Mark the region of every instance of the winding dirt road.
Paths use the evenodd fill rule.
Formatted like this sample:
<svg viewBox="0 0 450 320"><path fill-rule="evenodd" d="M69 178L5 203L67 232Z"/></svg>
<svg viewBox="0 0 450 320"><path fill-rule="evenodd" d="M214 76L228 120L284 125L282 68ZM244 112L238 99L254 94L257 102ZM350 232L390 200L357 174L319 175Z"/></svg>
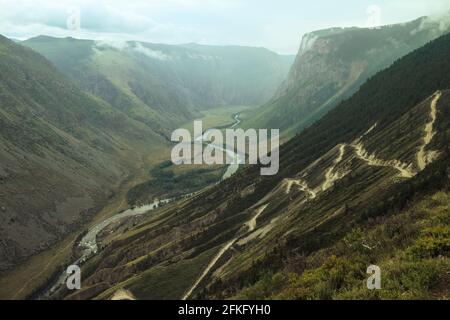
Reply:
<svg viewBox="0 0 450 320"><path fill-rule="evenodd" d="M424 170L427 165L433 160L435 153L431 152L426 153L425 148L429 145L436 133L434 129L434 125L437 117L437 104L442 95L442 91L436 91L434 98L431 103L430 108L430 113L431 121L427 123L424 130L425 132L425 136L423 140L423 143L420 148L417 154L417 163L420 170Z"/></svg>
<svg viewBox="0 0 450 320"><path fill-rule="evenodd" d="M338 180L345 176L346 172L336 172L336 166L343 160L346 146L350 146L354 149L356 157L366 162L369 166L384 167L389 167L393 168L399 172L399 177L408 179L414 177L418 172L412 169L412 164L403 163L399 160L385 160L378 158L375 154L371 154L366 150L362 141L364 137L374 130L378 124L375 124L370 128L359 138L350 144L340 144L338 157L333 161L333 165L328 168L325 174L325 179L321 186L313 190L309 188L305 181L298 179L283 179L286 186L286 194L290 193L294 185L299 186L299 189L310 194L310 198L316 198L318 192L328 190ZM436 91L430 105L430 116L431 120L425 125L423 143L420 147L417 153L417 166L421 172L430 163L435 159L437 153L433 151L424 151L431 142L436 133L434 126L437 116L437 104L442 95L442 91Z"/></svg>
<svg viewBox="0 0 450 320"><path fill-rule="evenodd" d="M128 290L122 289L117 290L113 296L112 296L111 300L136 300L136 299L132 293Z"/></svg>
<svg viewBox="0 0 450 320"><path fill-rule="evenodd" d="M313 199L317 197L317 193L313 190L309 188L308 184L304 181L300 179L285 179L284 182L286 185L286 194L289 194L291 191L293 185L297 185L299 189L300 190L309 194L310 199Z"/></svg>
<svg viewBox="0 0 450 320"><path fill-rule="evenodd" d="M345 153L345 149L346 145L342 143L339 147L339 153L338 157L334 160L333 165L329 168L325 174L325 180L321 187L319 188L323 191L325 191L332 187L337 180L341 179L344 174L339 172L335 171L336 166L342 161Z"/></svg>
<svg viewBox="0 0 450 320"><path fill-rule="evenodd" d="M391 167L399 171L399 176L405 178L411 178L417 174L410 168L411 166L402 162L398 160L384 160L380 159L374 154L370 154L364 147L363 142L359 142L351 145L355 150L357 157L366 162L371 166L382 167Z"/></svg>
<svg viewBox="0 0 450 320"><path fill-rule="evenodd" d="M187 300L191 296L193 292L216 264L223 255L232 247L234 243L238 241L243 236L238 236L227 243L221 249L204 270L200 276L187 292L182 298L182 300ZM264 211L267 208L268 204L267 204L260 207L256 210L256 214L244 225L248 226L248 232L253 232L256 228L257 219Z"/></svg>
<svg viewBox="0 0 450 320"><path fill-rule="evenodd" d="M249 230L247 231L251 232L255 230L256 229L257 221L258 217L263 213L266 208L267 208L268 204L266 204L257 209L257 213L254 216L247 224L249 228Z"/></svg>

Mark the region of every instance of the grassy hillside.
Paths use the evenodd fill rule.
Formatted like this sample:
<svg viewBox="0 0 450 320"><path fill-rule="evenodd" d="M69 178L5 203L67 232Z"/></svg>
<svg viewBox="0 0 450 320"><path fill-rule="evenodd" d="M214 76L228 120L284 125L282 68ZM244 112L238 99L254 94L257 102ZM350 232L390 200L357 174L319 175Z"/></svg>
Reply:
<svg viewBox="0 0 450 320"><path fill-rule="evenodd" d="M448 274L450 263L448 256L450 249L450 194L446 192L438 192L410 203L404 210L372 219L346 233L343 238L333 245L307 256L299 254L291 256L285 260L282 272L268 272L255 284L243 290L233 298L240 299L412 299L448 299L450 294L448 285L450 278ZM366 282L368 275L363 270L373 263L382 269L382 289L373 291L366 290Z"/></svg>

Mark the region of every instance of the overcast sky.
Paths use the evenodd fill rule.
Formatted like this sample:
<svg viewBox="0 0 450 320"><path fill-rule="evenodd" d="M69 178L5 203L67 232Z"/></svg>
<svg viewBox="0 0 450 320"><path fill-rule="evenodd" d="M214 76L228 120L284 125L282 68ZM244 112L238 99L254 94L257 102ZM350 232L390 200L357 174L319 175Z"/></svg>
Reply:
<svg viewBox="0 0 450 320"><path fill-rule="evenodd" d="M377 24L388 24L408 21L424 15L440 14L450 9L450 0L316 0L312 1L294 0L96 0L0 0L0 35L22 39L43 34L61 37L70 36L74 37L117 41L130 40L176 44L193 42L216 45L239 45L262 46L281 53L296 54L302 34L327 27L362 26Z"/></svg>

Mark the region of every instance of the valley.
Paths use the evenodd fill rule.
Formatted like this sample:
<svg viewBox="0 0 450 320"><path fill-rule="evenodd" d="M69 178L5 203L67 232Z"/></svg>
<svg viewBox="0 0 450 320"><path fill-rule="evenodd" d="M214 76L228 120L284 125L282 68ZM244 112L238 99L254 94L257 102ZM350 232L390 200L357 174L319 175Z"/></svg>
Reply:
<svg viewBox="0 0 450 320"><path fill-rule="evenodd" d="M43 37L32 43L42 45L42 49L60 69L56 68L40 54L0 36L1 71L3 76L0 80L2 107L0 121L2 125L0 143L2 163L0 167L1 179L2 217L0 256L0 285L0 297L19 298L30 297L61 270L72 258L71 243L79 241L78 236L87 227L91 227L112 216L129 208L129 191L148 181L150 171L169 158L171 145L167 140L168 133L177 125L195 116L204 117L206 121L228 125L234 123L232 117L247 107L231 107L227 114L226 107L216 108L211 107L211 117L205 105L200 108L193 107L180 118L166 114L167 119L155 119L148 107L136 100L135 93L144 102L152 105L141 92L123 92L111 97L114 87L91 86L84 76L93 74L99 79L99 69L92 70L85 60L91 53L93 42L70 39L59 40ZM196 170L177 169L174 175L187 181L190 176L197 174ZM60 55L54 51L47 52L49 42L56 43L60 54L67 53L75 60L59 59ZM221 174L221 167L206 173L204 181L208 184ZM71 74L75 65L88 67L83 74ZM17 126L23 119L28 125L18 135ZM122 58L129 54L138 60L144 58L134 52L122 53ZM113 79L109 68L107 76L117 87L117 78ZM271 58L278 59L277 55L262 51ZM178 191L188 193L191 187L188 183L185 190ZM236 171L237 167L228 169L228 175ZM24 186L30 190L22 192L16 192ZM59 96L51 96L48 92L58 92ZM24 81L28 78L33 80L25 86ZM249 50L250 56L259 52ZM168 191L160 190L161 195Z"/></svg>
<svg viewBox="0 0 450 320"><path fill-rule="evenodd" d="M131 224L113 229L117 235L114 240L100 236L99 241L106 245L96 258L87 262L83 268L87 278L83 292L67 295L72 298L110 299L118 290L128 290L137 299L218 299L238 297L270 298L280 294L287 298L290 288L306 288L290 296L305 298L330 298L356 288L364 278L363 272L349 271L373 263L373 259L389 259L398 249L402 252L422 239L416 225L402 224L414 228L410 236L384 247L374 239L366 239L358 233L359 228L372 229L397 215L404 220L411 210L430 194L445 192L448 181L447 134L449 122L448 112L450 80L445 72L430 75L429 68L441 69L449 51L445 49L450 44L448 35L405 57L364 85L360 91L314 125L281 147L280 174L274 177L259 177L258 167L246 166L237 174L219 184L206 189L200 195L164 208L154 215L145 216ZM437 248L427 254L428 260L419 260L418 256L408 258L421 267L423 262L433 264L432 278L442 285L448 261L445 244L436 244ZM348 262L341 253L360 247L347 246L348 241L357 241L364 251L351 253L359 258ZM407 96L397 95L422 76L424 86ZM406 289L410 296L425 297L434 292L422 286L420 290ZM340 277L351 277L351 282L334 280L319 272L337 272ZM424 168L420 169L421 152L436 155ZM396 283L385 293L397 298L402 284ZM294 269L300 283L290 283L287 267ZM407 73L411 83L397 82L398 76L403 78ZM428 241L440 243L433 233ZM434 222L426 220L430 225L439 226L441 220ZM310 282L306 276L320 274ZM445 196L438 206L446 206ZM383 92L383 102L376 92ZM429 132L434 132L433 138L428 140ZM320 292L320 284L328 286ZM432 288L431 279L425 282ZM430 80L438 74L439 80ZM305 267L310 273L303 274ZM302 267L301 260L308 264Z"/></svg>
<svg viewBox="0 0 450 320"><path fill-rule="evenodd" d="M311 27L338 23L321 13L307 26L293 10L283 23L253 20L246 30L238 28L242 3L212 11L216 1L208 11L208 28L196 29L206 23L200 19L186 29L188 17L204 4L183 4L186 15L164 26L164 11L154 20L136 11L147 6L109 4L106 24L100 13L83 8L83 21L99 20L80 26L80 30L65 30L60 14L50 10L47 16L60 19L51 25L17 22L0 40L0 299L17 300L450 300L450 11L434 15L414 15L387 25L334 27L316 30ZM69 286L68 266L80 271L81 286ZM215 19L228 12L236 14L226 33L218 32L229 24ZM36 29L25 37L17 35L32 27ZM376 287L367 281L372 269ZM345 10L356 15L358 7ZM260 45L271 42L270 50Z"/></svg>
<svg viewBox="0 0 450 320"><path fill-rule="evenodd" d="M170 158L170 150L169 146L156 153L151 152L139 173L122 186L118 196L112 200L87 226L89 230L80 240L79 235L85 233L82 228L76 232L59 245L32 258L19 267L17 271L5 274L0 280L3 285L0 291L0 296L8 297L6 292L16 292L11 298L17 299L22 297L26 297L33 293L38 286L48 288L44 294L39 294L39 298L49 298L65 281L66 277L65 273L55 279L56 282L52 285L44 284L50 279L55 278L54 273L63 266L69 264L67 259L72 256L74 248L82 252L81 256L77 258L76 264L82 264L98 251L96 240L97 235L108 226L133 216L146 214L158 208L162 205L171 203L180 199L192 197L200 192L185 194L176 198L171 198L156 200L149 204L130 209L126 194L132 189L147 179L147 168L156 167ZM248 110L248 107L224 107L222 108L214 108L208 111L203 111L204 115L201 119L206 125L206 129L213 127L236 127L241 121L237 115L243 110ZM223 172L223 180L229 177L237 170L238 166L232 164ZM187 172L194 170L182 166L176 171ZM193 124L187 123L184 127L188 128ZM27 281L18 280L27 277ZM27 275L32 275L30 279Z"/></svg>
<svg viewBox="0 0 450 320"><path fill-rule="evenodd" d="M131 208L117 213L95 225L91 227L78 243L74 243L74 247L79 248L82 252L81 256L75 261L69 264L81 266L89 259L98 253L97 237L104 229L111 225L117 224L127 219L137 216L148 214L162 206L175 204L182 199L188 199L192 197L201 195L202 190L182 195L176 198L156 199L153 203ZM50 298L66 283L67 275L65 270L57 279L55 284L51 285L49 290L40 295L40 298ZM242 161L238 160L236 164L230 164L218 182L226 180L236 173ZM253 231L255 227L257 218L263 209L249 222L249 231ZM238 115L233 114L232 118L235 122L228 127L233 128L240 124L241 121ZM235 154L232 149L227 149L227 152L232 153L231 157L239 159L239 155ZM115 299L119 299L124 291L118 291L115 296ZM216 262L226 250L225 248L222 253L215 258ZM216 263L212 262L210 268ZM199 278L198 282L202 281ZM207 138L203 143L207 141Z"/></svg>

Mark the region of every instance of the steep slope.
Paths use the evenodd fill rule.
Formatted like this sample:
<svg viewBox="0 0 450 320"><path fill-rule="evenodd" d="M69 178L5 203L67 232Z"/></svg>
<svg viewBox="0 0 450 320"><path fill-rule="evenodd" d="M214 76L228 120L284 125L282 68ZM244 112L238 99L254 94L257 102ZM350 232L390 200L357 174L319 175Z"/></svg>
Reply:
<svg viewBox="0 0 450 320"><path fill-rule="evenodd" d="M398 215L403 219L419 219L412 209L440 190L448 193L449 184L450 70L450 35L446 35L406 56L372 78L354 95L312 126L280 148L280 173L273 177L259 177L259 168L249 167L230 179L195 196L134 220L126 220L97 238L104 250L84 265L84 290L70 294L67 298L109 298L119 289L129 290L137 299L226 298L235 296L248 297L268 282L278 284L268 288L268 292L257 292L259 298L278 294L283 297L316 298L330 298L339 290L355 289L364 282L366 267L376 261L384 264L391 257L422 269L412 275L424 277L417 292L406 283L395 283L385 290L382 297L443 297L446 293L440 290L445 284L448 267L448 210L448 196L443 197L431 207L431 217L423 216L423 226L434 228L432 232L422 229L420 219L404 225L413 227L409 238L403 229L393 230L392 237L405 237L395 242L380 241L390 245L374 255L359 256L358 265L345 265L345 255L335 263L334 253L354 255L351 249L341 247L349 239L372 249L373 244L352 235L360 227L373 234L373 228ZM310 265L295 270L298 281L288 283L282 271L298 256L305 256ZM431 241L413 250L419 253L406 262L397 254L405 247L417 245L416 241ZM303 279L302 272L308 267L313 277ZM275 272L281 278L281 282L271 278ZM420 232L426 232L426 240L420 238ZM301 295L303 287L311 290ZM337 275L328 281L327 274ZM423 169L422 155L427 159ZM389 272L400 272L391 268Z"/></svg>
<svg viewBox="0 0 450 320"><path fill-rule="evenodd" d="M142 162L140 148L148 153L154 146L163 144L164 140L144 124L131 119L104 102L82 91L69 81L45 58L29 49L0 36L0 247L0 270L7 268L54 243L98 210L113 193L119 183L125 180L134 168Z"/></svg>
<svg viewBox="0 0 450 320"><path fill-rule="evenodd" d="M46 37L38 37L23 42L45 56L86 90L101 97L120 110L125 111L136 119L143 121L167 134L170 129L197 116L199 109L231 105L259 105L269 100L284 79L292 62L292 58L280 56L263 48L233 47L213 47L190 44L176 46L136 42L110 43L69 38L61 39Z"/></svg>
<svg viewBox="0 0 450 320"><path fill-rule="evenodd" d="M281 128L288 137L310 125L345 99L349 97L369 78L379 71L387 67L397 59L443 34L449 31L437 22L433 22L428 18L422 18L405 24L391 25L373 29L347 28L336 28L309 33L304 36L295 62L287 78L271 101L251 115L251 121L246 125L267 128Z"/></svg>

